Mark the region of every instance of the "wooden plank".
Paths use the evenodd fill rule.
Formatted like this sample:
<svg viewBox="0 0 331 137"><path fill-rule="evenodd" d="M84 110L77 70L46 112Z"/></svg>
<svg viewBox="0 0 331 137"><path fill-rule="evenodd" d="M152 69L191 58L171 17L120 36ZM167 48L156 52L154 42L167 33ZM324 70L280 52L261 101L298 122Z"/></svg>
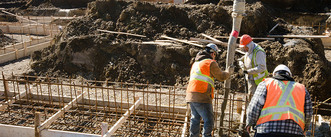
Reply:
<svg viewBox="0 0 331 137"><path fill-rule="evenodd" d="M33 46L27 47L26 50L24 49L17 50L17 58L20 58L31 55L34 51L37 51L42 49L51 45L51 41L49 41L47 42L41 43ZM5 54L0 55L0 64L3 63L17 59L16 58L15 51L10 52ZM25 53L26 51L26 55Z"/></svg>
<svg viewBox="0 0 331 137"><path fill-rule="evenodd" d="M18 18L26 20L33 23L40 24L38 22L24 18L15 14L8 12L2 9L1 8L0 10L2 10L2 12L3 12L10 15L15 16Z"/></svg>
<svg viewBox="0 0 331 137"><path fill-rule="evenodd" d="M17 100L20 96L22 98L26 96L26 92L23 92L19 95L17 95L11 99L7 101L3 104L0 105L0 110L3 110L7 108L7 107L15 102L15 97Z"/></svg>
<svg viewBox="0 0 331 137"><path fill-rule="evenodd" d="M53 122L58 118L63 115L65 111L68 111L73 105L77 105L75 104L82 99L83 95L84 94L88 91L85 91L76 98L70 102L63 108L56 113L48 119L41 124L38 128L40 131L48 127Z"/></svg>
<svg viewBox="0 0 331 137"><path fill-rule="evenodd" d="M191 42L190 41L182 40L170 37L166 36L167 35L162 35L161 38L164 38L179 42L180 42L192 45L202 48L206 47L205 46Z"/></svg>
<svg viewBox="0 0 331 137"><path fill-rule="evenodd" d="M197 38L190 38L191 41L196 41L204 43L214 43L219 45L223 44L223 43L224 42L220 43L210 40L203 39ZM222 46L223 46L224 45L222 45Z"/></svg>
<svg viewBox="0 0 331 137"><path fill-rule="evenodd" d="M109 137L115 133L117 129L121 126L121 124L125 122L125 121L132 113L141 103L142 102L142 98L138 98L134 105L130 107L130 109L117 121L103 137Z"/></svg>
<svg viewBox="0 0 331 137"><path fill-rule="evenodd" d="M256 37L252 37L253 40L268 40L275 41L275 38L270 38ZM216 38L224 38L228 39L230 37L228 36L213 36ZM242 37L238 37L239 39Z"/></svg>
<svg viewBox="0 0 331 137"><path fill-rule="evenodd" d="M329 38L329 36L321 35L267 35L267 37L274 38Z"/></svg>
<svg viewBox="0 0 331 137"><path fill-rule="evenodd" d="M216 43L214 44L220 43L217 45L220 45L226 47L227 47L227 43L221 42L223 41L217 40L217 39L210 36L202 33L203 36L209 39L210 39Z"/></svg>
<svg viewBox="0 0 331 137"><path fill-rule="evenodd" d="M1 137L35 137L35 133L34 130L36 130L32 127L15 126L13 125L0 124L0 129ZM100 137L100 135L83 133L73 132L68 131L52 130L46 129L41 131L41 137Z"/></svg>
<svg viewBox="0 0 331 137"><path fill-rule="evenodd" d="M110 33L117 34L121 34L133 36L146 38L145 37L147 36L141 35L128 33L122 32L118 32L106 30L97 29L97 31Z"/></svg>

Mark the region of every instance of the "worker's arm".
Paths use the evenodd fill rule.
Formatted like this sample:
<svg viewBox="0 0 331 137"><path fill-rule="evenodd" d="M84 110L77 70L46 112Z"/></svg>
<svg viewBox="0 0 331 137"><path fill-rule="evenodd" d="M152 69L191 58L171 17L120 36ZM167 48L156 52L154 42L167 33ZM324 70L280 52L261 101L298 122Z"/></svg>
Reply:
<svg viewBox="0 0 331 137"><path fill-rule="evenodd" d="M255 74L260 73L266 70L267 69L266 66L266 54L263 52L262 51L258 51L256 54L256 62L257 66L247 70L247 73L250 74Z"/></svg>
<svg viewBox="0 0 331 137"><path fill-rule="evenodd" d="M211 75L217 79L218 80L222 82L223 81L229 78L230 76L230 72L229 74L228 70L224 71L221 70L216 62L212 62L210 66L211 74Z"/></svg>
<svg viewBox="0 0 331 137"><path fill-rule="evenodd" d="M262 81L258 86L251 100L247 109L247 114L246 112L247 120L246 118L247 127L256 125L256 123L260 115L260 113L265 103L267 91L266 89L266 85L264 81Z"/></svg>
<svg viewBox="0 0 331 137"><path fill-rule="evenodd" d="M313 113L312 104L309 92L306 90L305 91L305 103L304 107L305 119L305 130L303 131L307 131L309 129L311 118Z"/></svg>

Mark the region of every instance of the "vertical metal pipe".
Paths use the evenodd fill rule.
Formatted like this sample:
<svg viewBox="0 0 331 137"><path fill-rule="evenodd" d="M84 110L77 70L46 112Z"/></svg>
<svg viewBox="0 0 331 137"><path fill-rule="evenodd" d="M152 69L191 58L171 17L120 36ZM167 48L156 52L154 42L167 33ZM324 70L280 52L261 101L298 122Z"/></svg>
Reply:
<svg viewBox="0 0 331 137"><path fill-rule="evenodd" d="M232 30L231 35L228 42L227 56L226 63L226 68L230 67L228 66L233 66L234 57L236 45L236 41L238 37L240 31L241 23L245 9L245 0L234 0L233 7L232 18L233 16L233 26ZM221 114L220 121L219 134L217 135L222 136L223 132L221 129L223 126L224 112L226 108L227 103L228 95L230 91L231 84L231 80L230 77L227 81L226 79L224 86L225 86L224 99L222 103Z"/></svg>

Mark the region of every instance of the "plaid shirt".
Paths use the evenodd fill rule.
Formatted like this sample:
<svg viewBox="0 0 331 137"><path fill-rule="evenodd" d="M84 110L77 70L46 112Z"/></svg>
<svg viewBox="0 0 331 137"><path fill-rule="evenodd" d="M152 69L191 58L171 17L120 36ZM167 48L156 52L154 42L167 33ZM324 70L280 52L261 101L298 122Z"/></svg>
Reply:
<svg viewBox="0 0 331 137"><path fill-rule="evenodd" d="M263 107L266 100L266 96L267 92L266 88L266 84L263 80L258 86L251 100L247 109L247 120L246 122L248 126L255 126L258 119L259 119L260 113ZM269 133L273 132L278 133L285 133L292 134L303 135L303 132L301 128L297 123L292 120L288 119L289 120L271 121L267 122L256 126L254 129L256 129L258 134L259 133ZM307 130L310 125L310 122L313 111L312 109L312 105L311 101L310 96L307 90L305 90L305 102L304 106L305 122L305 131Z"/></svg>

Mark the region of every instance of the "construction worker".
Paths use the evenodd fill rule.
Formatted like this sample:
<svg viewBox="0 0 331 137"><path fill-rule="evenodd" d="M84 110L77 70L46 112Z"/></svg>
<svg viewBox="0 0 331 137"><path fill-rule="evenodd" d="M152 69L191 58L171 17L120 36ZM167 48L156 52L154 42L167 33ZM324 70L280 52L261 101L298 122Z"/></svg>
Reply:
<svg viewBox="0 0 331 137"><path fill-rule="evenodd" d="M247 109L247 123L246 130L249 132L251 126L255 126L256 132L256 137L303 137L305 133L309 127L312 114L312 105L311 101L310 96L304 85L294 81L292 74L289 68L282 64L276 67L273 72L273 77L264 79L258 86Z"/></svg>
<svg viewBox="0 0 331 137"><path fill-rule="evenodd" d="M246 52L245 55L238 60L239 62L240 67L242 68L244 73L247 74L245 77L247 81L248 91L248 95L252 95L256 89L257 86L268 74L266 63L266 56L265 52L262 47L253 42L251 37L246 34L241 37L239 47L243 49Z"/></svg>
<svg viewBox="0 0 331 137"><path fill-rule="evenodd" d="M190 73L190 78L188 86L186 92L186 100L189 104L191 109L190 134L191 137L199 137L200 131L200 120L202 116L204 122L203 131L203 136L207 137L211 136L211 133L213 129L214 121L213 109L212 105L212 101L214 97L214 89L215 91L214 82L214 78L220 81L224 81L224 80L228 79L233 72L233 68L229 68L225 71L223 71L219 68L218 63L214 60L219 51L218 47L214 44L211 43L206 46L205 50L200 51L196 56L194 64L192 66Z"/></svg>

